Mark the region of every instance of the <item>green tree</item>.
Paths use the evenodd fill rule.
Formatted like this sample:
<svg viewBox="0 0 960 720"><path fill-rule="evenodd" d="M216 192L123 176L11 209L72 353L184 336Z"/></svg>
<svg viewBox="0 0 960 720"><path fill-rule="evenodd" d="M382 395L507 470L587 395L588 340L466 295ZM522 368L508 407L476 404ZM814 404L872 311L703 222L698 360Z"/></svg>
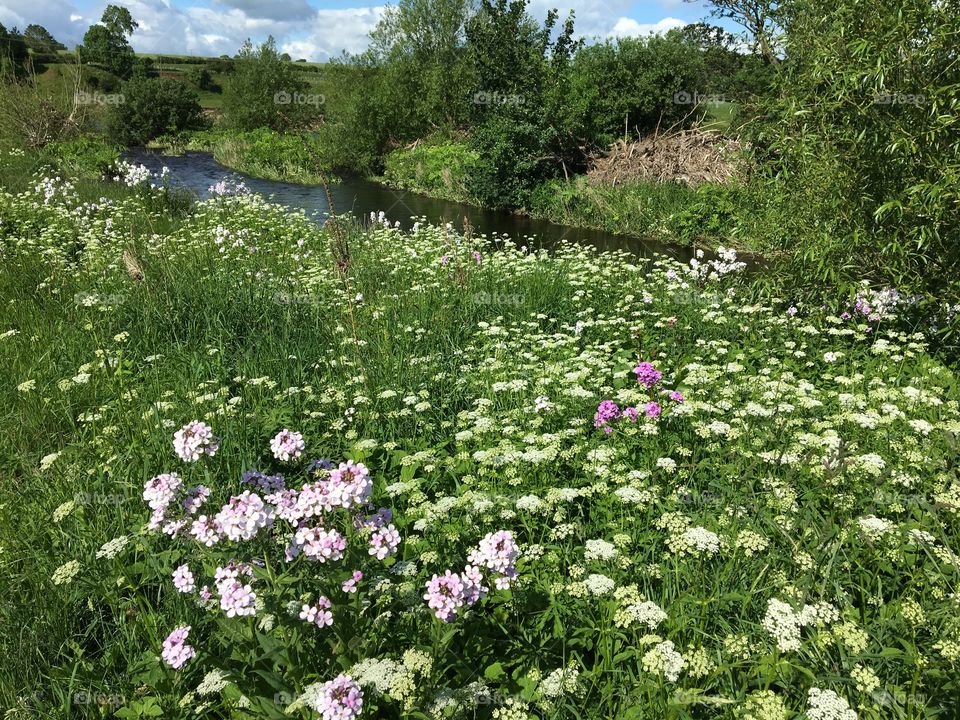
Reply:
<svg viewBox="0 0 960 720"><path fill-rule="evenodd" d="M19 78L26 74L26 65L29 53L26 43L15 27L9 31L0 24L0 69L5 77L11 76L15 78Z"/></svg>
<svg viewBox="0 0 960 720"><path fill-rule="evenodd" d="M223 105L224 121L231 127L241 130L250 130L262 127L280 131L306 126L321 119L322 106L319 95L304 96L309 87L290 63L284 62L277 51L274 39L270 38L256 48L248 41L244 43L235 60L234 70L225 83Z"/></svg>
<svg viewBox="0 0 960 720"><path fill-rule="evenodd" d="M35 52L42 53L55 53L58 51L67 49L65 45L59 42L42 26L35 24L31 24L26 27L23 35L24 39L29 47Z"/></svg>
<svg viewBox="0 0 960 720"><path fill-rule="evenodd" d="M108 5L101 18L101 22L90 27L84 36L80 54L83 61L99 65L121 78L127 78L131 75L135 61L135 54L128 41L128 37L139 26L126 8Z"/></svg>
<svg viewBox="0 0 960 720"><path fill-rule="evenodd" d="M194 129L202 129L206 124L196 93L179 81L163 78L151 78L136 76L122 85L122 101L112 107L108 125L111 136L119 142L128 145L142 145L163 134Z"/></svg>
<svg viewBox="0 0 960 720"><path fill-rule="evenodd" d="M717 18L729 20L743 27L753 53L761 55L771 64L778 64L778 55L783 37L780 7L778 0L708 0L712 8L711 15ZM701 0L684 0L688 2L698 2Z"/></svg>

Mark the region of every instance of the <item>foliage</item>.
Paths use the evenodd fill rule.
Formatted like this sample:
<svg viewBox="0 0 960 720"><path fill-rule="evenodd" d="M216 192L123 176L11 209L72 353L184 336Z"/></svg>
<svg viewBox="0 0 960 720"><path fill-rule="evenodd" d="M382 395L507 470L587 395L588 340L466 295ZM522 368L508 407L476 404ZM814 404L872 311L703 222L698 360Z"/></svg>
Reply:
<svg viewBox="0 0 960 720"><path fill-rule="evenodd" d="M177 81L164 78L135 77L123 85L123 101L113 106L109 121L109 130L112 137L125 145L142 145L165 133L202 128L205 123L196 93Z"/></svg>
<svg viewBox="0 0 960 720"><path fill-rule="evenodd" d="M82 45L79 49L82 62L96 63L116 76L124 79L129 77L134 67L135 54L127 39L139 26L126 8L112 5L108 5L104 11L100 23L92 25L85 34Z"/></svg>
<svg viewBox="0 0 960 720"><path fill-rule="evenodd" d="M66 45L56 40L48 30L41 25L31 24L24 29L23 37L28 46L36 53L41 53L54 54L58 51L67 49Z"/></svg>
<svg viewBox="0 0 960 720"><path fill-rule="evenodd" d="M902 297L863 287L854 299L824 285L821 297L796 303L750 290L730 255L687 263L596 251L568 242L547 253L522 240L470 236L424 223L415 230L317 223L251 196L203 200L187 216L171 217L161 190L134 172L134 187L87 187L50 176L35 176L24 191L0 193L1 272L0 471L16 481L0 484L0 545L11 592L0 603L0 698L11 717L312 717L324 683L348 672L363 694L362 718L506 717L599 718L932 717L951 704L957 692L960 488L954 471L960 390L954 372L928 354L924 329L901 326ZM143 486L166 471L211 492L197 515L215 516L246 489L263 497L277 480L244 472L282 473L295 493L307 482L329 489L330 475L313 458L349 459L370 469L370 508L320 510L296 529L335 528L350 540L343 559L283 556L296 531L282 516L245 526L253 537L204 545L178 527L151 527ZM486 534L507 529L519 547L509 589L486 580L487 592L443 622L422 597L434 575L461 572ZM203 419L221 439L217 450L189 463L174 454L174 432L192 419ZM217 569L249 576L253 615L228 617ZM388 507L401 542L394 556L369 553L370 514ZM183 625L196 655L174 670L164 638ZM305 449L284 460L269 444L283 427L302 431ZM320 627L299 616L323 594L331 601L332 625ZM180 593L171 575L186 564L195 586ZM341 588L353 569L363 569L355 594Z"/></svg>
<svg viewBox="0 0 960 720"><path fill-rule="evenodd" d="M310 104L298 100L298 96L308 91L308 85L290 64L282 60L272 37L255 48L248 40L243 46L235 59L233 71L226 80L223 99L223 121L230 127L241 131L265 128L280 131L292 130L316 122L320 116L321 103Z"/></svg>
<svg viewBox="0 0 960 720"><path fill-rule="evenodd" d="M447 141L440 137L428 139L412 147L396 149L384 158L383 181L390 186L456 201L469 200L465 186L470 168L474 167L478 160L478 155L464 142Z"/></svg>

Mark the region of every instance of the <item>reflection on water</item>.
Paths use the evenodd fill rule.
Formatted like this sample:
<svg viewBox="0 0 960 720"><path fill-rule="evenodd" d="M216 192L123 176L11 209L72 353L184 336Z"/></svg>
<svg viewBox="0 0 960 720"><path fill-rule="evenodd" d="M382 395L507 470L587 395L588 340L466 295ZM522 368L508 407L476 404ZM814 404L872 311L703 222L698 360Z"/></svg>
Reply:
<svg viewBox="0 0 960 720"><path fill-rule="evenodd" d="M663 244L653 240L617 235L603 231L568 227L505 212L490 210L393 189L361 179L347 178L330 188L335 211L341 213L349 211L360 217L367 217L372 212L384 212L390 221L400 221L402 227L410 227L416 218L424 217L431 223L451 222L458 227L468 218L476 233L491 237L497 234L506 235L518 243L526 242L536 246L549 246L564 239L591 245L601 250L625 249L639 256L667 255L685 261L692 257L692 250L687 247ZM252 178L220 166L209 153L188 153L181 156L167 156L144 150L130 150L125 156L132 162L141 163L157 173L164 166L169 167L172 184L190 189L202 198L210 196L207 188L226 177L242 180L250 190L271 198L276 202L304 210L315 215L321 223L329 207L323 187L292 184Z"/></svg>

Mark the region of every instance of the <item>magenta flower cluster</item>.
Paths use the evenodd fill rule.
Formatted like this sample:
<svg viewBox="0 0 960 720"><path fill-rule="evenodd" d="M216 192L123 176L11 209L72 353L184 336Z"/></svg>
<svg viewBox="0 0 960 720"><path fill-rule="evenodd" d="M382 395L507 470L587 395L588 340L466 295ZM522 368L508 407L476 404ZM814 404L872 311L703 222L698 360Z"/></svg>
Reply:
<svg viewBox="0 0 960 720"><path fill-rule="evenodd" d="M487 534L481 541L477 548L471 552L463 572L459 574L446 570L443 575L435 575L426 583L426 592L423 597L437 618L446 622L452 621L461 609L468 608L487 595L489 588L484 585L483 569L491 573L495 586L499 589L508 589L512 580L516 578L515 562L520 552L510 531L503 530Z"/></svg>
<svg viewBox="0 0 960 720"><path fill-rule="evenodd" d="M654 388L662 380L662 372L656 369L652 363L644 361L640 363L633 369L637 377L637 381L648 389Z"/></svg>
<svg viewBox="0 0 960 720"><path fill-rule="evenodd" d="M173 443L176 454L185 462L196 462L203 455L214 456L219 448L220 440L213 435L212 428L204 422L192 420L175 433Z"/></svg>
<svg viewBox="0 0 960 720"><path fill-rule="evenodd" d="M598 406L594 416L594 427L601 429L608 434L612 432L614 422L622 419L635 424L641 416L654 420L660 417L663 411L661 404L655 400L651 400L638 407L630 406L621 410L619 406L611 400L604 400ZM653 390L662 383L663 374L650 362L641 362L634 370L638 383L642 385L648 390ZM685 401L683 394L676 390L672 391L660 390L661 395L665 395L672 402L681 403Z"/></svg>

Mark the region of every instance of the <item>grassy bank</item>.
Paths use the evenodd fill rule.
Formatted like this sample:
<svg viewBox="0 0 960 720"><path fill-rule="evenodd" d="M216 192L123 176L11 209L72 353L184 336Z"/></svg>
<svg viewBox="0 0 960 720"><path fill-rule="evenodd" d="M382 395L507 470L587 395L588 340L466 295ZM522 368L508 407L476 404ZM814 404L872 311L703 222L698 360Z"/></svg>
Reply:
<svg viewBox="0 0 960 720"><path fill-rule="evenodd" d="M960 489L953 471L960 393L954 374L927 353L923 333L901 329L895 297L863 289L858 302L827 286L814 301L793 307L769 285L746 286L732 258L687 267L667 260L638 265L629 256L565 244L549 255L424 224L413 231L339 224L325 228L255 197L220 197L184 211L146 184L98 186L66 178L5 176L0 201L1 305L0 310L0 565L8 592L0 604L0 700L11 717L316 717L335 680L363 702L360 717L487 717L493 708L516 717L788 717L850 707L863 719L934 717L957 697ZM209 424L216 442L174 434L195 419ZM365 464L331 474L316 457Z"/></svg>

